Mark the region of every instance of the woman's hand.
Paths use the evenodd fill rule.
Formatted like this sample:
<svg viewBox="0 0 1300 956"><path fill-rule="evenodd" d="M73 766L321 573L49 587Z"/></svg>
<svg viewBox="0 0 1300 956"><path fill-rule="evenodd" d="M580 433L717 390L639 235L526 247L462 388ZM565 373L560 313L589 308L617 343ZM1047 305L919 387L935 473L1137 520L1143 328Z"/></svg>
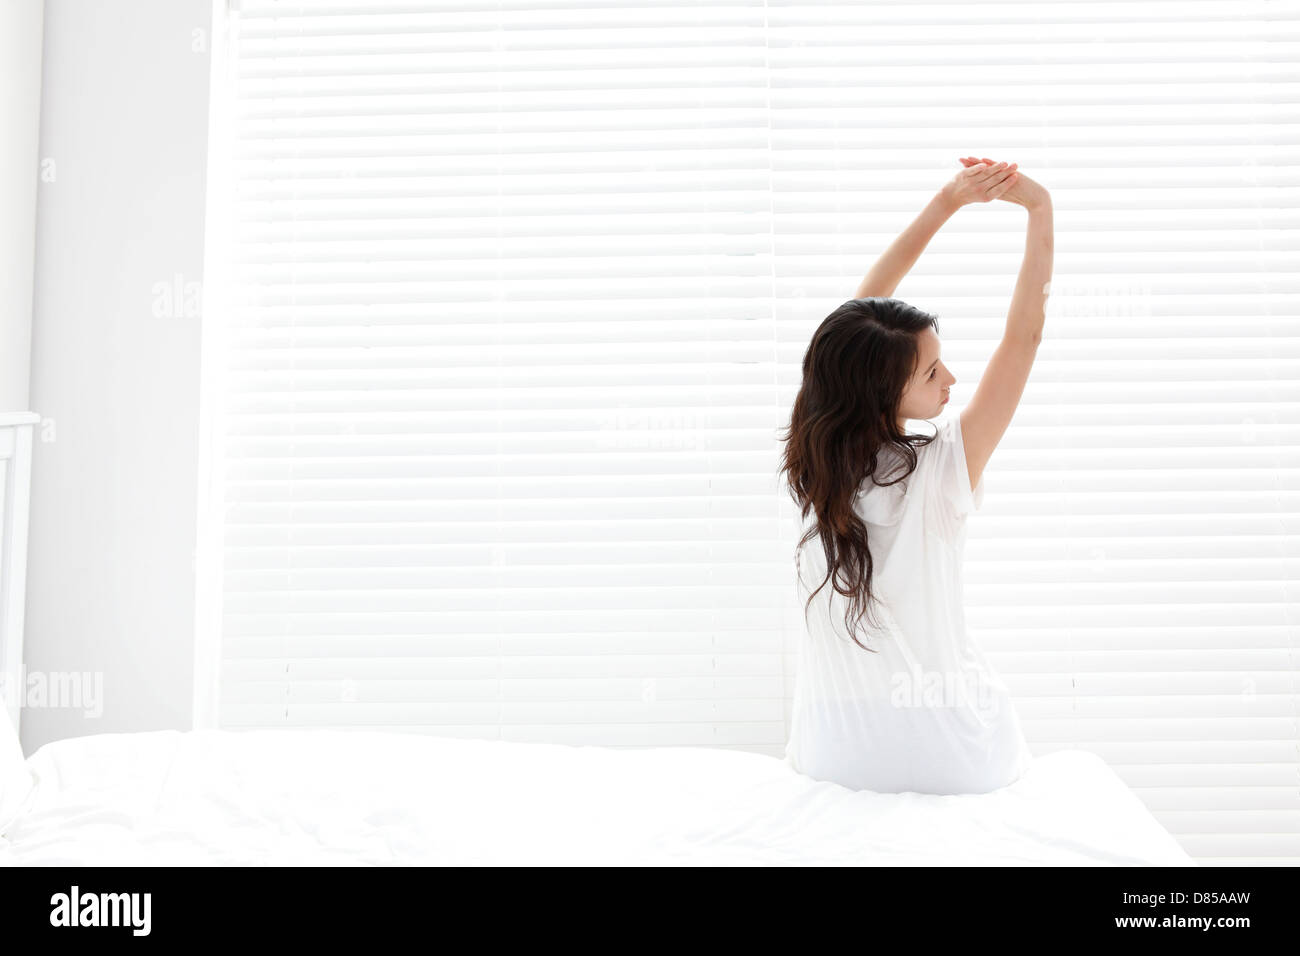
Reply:
<svg viewBox="0 0 1300 956"><path fill-rule="evenodd" d="M982 182L997 178L996 174L998 169L1011 170L1011 175L1002 180L1004 188L988 198L998 198L1024 206L1028 209L1033 209L1050 203L1050 195L1043 186L1019 171L1015 163L1005 164L995 164L990 158L964 157L960 160L966 168L957 175L957 180L966 175L979 176ZM988 199L980 199L974 201L988 201Z"/></svg>
<svg viewBox="0 0 1300 956"><path fill-rule="evenodd" d="M1020 177L1014 163L994 163L987 161L968 162L963 158L964 169L942 188L941 192L948 201L957 206L1003 198L1012 190Z"/></svg>

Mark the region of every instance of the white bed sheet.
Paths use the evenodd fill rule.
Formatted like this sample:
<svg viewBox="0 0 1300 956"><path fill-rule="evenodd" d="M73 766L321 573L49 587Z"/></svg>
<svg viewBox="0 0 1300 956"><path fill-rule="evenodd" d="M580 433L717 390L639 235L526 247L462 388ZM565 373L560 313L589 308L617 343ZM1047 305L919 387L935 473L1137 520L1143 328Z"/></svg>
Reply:
<svg viewBox="0 0 1300 956"><path fill-rule="evenodd" d="M22 813L0 838L2 865L626 865L1196 865L1101 758L1087 751L1060 751L1037 759L1027 775L1003 790L977 795L878 794L805 778L776 757L732 750L672 747L639 750L447 738L416 734L322 730L206 731L93 735L49 743L27 760L38 782Z"/></svg>

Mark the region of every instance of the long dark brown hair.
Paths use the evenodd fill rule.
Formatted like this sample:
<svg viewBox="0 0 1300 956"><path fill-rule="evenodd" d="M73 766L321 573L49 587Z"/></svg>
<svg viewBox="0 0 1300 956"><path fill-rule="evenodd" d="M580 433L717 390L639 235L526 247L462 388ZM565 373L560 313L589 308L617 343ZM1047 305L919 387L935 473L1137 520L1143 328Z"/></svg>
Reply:
<svg viewBox="0 0 1300 956"><path fill-rule="evenodd" d="M829 580L834 590L849 599L844 624L855 643L870 651L854 634L864 615L874 627L872 582L873 562L868 547L867 526L853 507L863 482L868 478L882 487L904 480L917 466L916 448L926 446L937 437L900 432L897 422L901 399L918 361L920 333L929 328L939 331L937 317L891 297L852 298L833 311L815 331L802 361L802 384L793 405L779 471L805 520L814 511L816 521L800 540L797 550L818 536L826 555L827 575L805 603L805 619L813 598ZM902 457L906 469L893 480L881 481L876 473L882 448L893 448Z"/></svg>

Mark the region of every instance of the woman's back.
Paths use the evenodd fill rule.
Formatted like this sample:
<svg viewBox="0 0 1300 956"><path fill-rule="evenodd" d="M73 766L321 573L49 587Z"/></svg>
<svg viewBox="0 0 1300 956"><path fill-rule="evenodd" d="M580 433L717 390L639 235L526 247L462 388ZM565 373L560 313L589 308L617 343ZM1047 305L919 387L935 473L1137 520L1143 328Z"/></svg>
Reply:
<svg viewBox="0 0 1300 956"><path fill-rule="evenodd" d="M878 486L869 478L860 489L854 511L866 522L873 565L873 615L882 625L878 632L864 619L857 637L877 654L852 642L844 627L846 600L827 583L812 600L801 645L791 732L785 758L799 773L858 789L944 793L986 792L1011 783L1026 770L1031 757L1006 687L966 631L961 570L967 515L983 505L983 479L971 490L959 417L941 423L936 440L917 449L917 468L898 484ZM826 562L819 537L813 537L798 554L800 608L826 576ZM901 457L886 450L877 469L884 481L902 474Z"/></svg>

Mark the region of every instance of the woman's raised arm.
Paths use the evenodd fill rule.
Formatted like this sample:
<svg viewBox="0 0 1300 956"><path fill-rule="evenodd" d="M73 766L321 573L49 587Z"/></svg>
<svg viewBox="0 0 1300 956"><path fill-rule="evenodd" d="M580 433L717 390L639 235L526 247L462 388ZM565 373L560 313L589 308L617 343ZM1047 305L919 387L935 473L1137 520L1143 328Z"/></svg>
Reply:
<svg viewBox="0 0 1300 956"><path fill-rule="evenodd" d="M1044 326L1046 303L1050 290L1054 253L1054 233L1052 204L1047 190L1026 176L1020 175L1012 189L1000 198L1023 206L1029 211L1024 257L1012 298L1003 337L990 360L970 401L959 416L972 490L977 485L987 463L1014 416L1035 359Z"/></svg>
<svg viewBox="0 0 1300 956"><path fill-rule="evenodd" d="M927 204L922 211L882 254L858 286L853 298L876 297L891 297L897 286L910 270L940 227L963 205L975 202L987 202L1003 196L1016 182L1015 164L1004 163L995 165L975 163L958 172Z"/></svg>

